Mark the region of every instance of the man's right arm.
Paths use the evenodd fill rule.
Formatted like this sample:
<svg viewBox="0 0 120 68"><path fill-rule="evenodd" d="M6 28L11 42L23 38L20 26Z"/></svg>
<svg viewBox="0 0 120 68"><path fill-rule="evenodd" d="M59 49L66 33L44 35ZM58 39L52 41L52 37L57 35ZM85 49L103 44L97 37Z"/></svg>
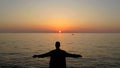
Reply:
<svg viewBox="0 0 120 68"><path fill-rule="evenodd" d="M76 54L74 54L66 53L66 57L74 57L75 58L82 57L82 55Z"/></svg>

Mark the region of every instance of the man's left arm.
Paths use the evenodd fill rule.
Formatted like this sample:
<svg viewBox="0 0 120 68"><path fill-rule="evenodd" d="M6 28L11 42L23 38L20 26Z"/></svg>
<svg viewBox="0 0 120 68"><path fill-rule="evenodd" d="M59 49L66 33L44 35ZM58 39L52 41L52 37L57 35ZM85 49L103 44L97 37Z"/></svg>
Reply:
<svg viewBox="0 0 120 68"><path fill-rule="evenodd" d="M50 56L50 52L47 53L38 55L34 55L31 57L36 58L38 57L39 58L49 57Z"/></svg>

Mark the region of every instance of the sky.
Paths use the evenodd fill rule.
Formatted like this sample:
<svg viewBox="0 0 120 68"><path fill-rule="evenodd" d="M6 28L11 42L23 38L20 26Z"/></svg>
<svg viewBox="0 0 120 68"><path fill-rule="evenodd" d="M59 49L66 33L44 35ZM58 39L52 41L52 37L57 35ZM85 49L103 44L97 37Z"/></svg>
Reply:
<svg viewBox="0 0 120 68"><path fill-rule="evenodd" d="M111 33L118 32L119 34L120 30L120 0L0 0L0 33L13 32L26 32L24 33L31 32L61 32L59 31L67 33L72 32L72 33L77 32L89 32L87 33L94 32L100 32L104 33L113 32Z"/></svg>

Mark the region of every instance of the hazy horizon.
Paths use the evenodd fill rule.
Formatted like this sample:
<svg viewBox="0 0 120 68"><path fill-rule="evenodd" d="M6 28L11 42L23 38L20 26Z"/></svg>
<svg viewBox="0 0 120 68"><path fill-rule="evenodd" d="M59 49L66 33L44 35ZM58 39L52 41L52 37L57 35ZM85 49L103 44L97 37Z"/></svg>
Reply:
<svg viewBox="0 0 120 68"><path fill-rule="evenodd" d="M55 33L59 32L66 33L120 33L120 0L0 0L0 33Z"/></svg>

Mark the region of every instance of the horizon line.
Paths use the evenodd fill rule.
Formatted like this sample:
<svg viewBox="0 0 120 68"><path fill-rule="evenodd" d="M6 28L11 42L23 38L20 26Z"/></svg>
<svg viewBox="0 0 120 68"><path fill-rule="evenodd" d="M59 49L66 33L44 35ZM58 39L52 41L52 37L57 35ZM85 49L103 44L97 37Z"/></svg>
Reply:
<svg viewBox="0 0 120 68"><path fill-rule="evenodd" d="M0 32L1 33L60 33L58 34L65 33L120 33L120 32L60 32L62 33L56 32Z"/></svg>

